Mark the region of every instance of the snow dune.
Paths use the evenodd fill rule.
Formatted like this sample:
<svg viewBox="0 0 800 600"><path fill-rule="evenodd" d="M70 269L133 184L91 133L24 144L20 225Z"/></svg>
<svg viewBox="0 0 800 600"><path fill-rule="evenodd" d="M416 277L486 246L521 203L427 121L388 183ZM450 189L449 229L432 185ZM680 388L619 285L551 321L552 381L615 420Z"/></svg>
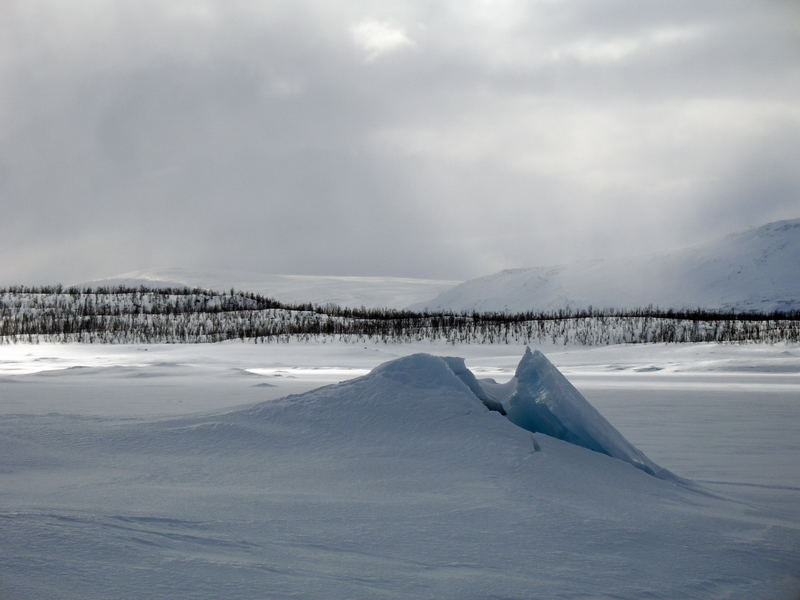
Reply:
<svg viewBox="0 0 800 600"><path fill-rule="evenodd" d="M542 434L535 435L540 451L535 451L529 433L483 403L492 386L476 380L460 360L417 354L390 361L353 380L227 412L168 419L144 420L48 415L7 415L0 423L0 479L3 501L0 516L0 595L16 598L460 598L792 598L797 588L798 528L761 510L651 476L627 462ZM587 411L542 356L526 355L501 402L514 412L516 403L544 402L562 422L598 438L611 426Z"/></svg>

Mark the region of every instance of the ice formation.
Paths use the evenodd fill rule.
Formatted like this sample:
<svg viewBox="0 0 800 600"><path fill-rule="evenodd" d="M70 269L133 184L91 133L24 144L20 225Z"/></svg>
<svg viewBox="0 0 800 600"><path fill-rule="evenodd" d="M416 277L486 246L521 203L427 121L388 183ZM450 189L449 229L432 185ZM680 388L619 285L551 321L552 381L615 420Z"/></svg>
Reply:
<svg viewBox="0 0 800 600"><path fill-rule="evenodd" d="M498 384L491 380L478 380L466 366L463 358L433 356L426 354L415 354L382 364L365 377L354 381L349 395L351 404L361 397L360 389L364 388L366 401L363 410L374 413L386 410L384 399L390 389L393 395L404 389L416 390L415 401L420 402L423 397L436 396L435 406L430 399L424 401L425 413L445 418L448 413L456 414L463 409L465 399L504 415L517 426L534 433L541 433L626 462L650 474L663 479L677 479L673 474L657 465L625 439L581 394L540 351L532 352L528 347L518 366L514 377L508 383Z"/></svg>
<svg viewBox="0 0 800 600"><path fill-rule="evenodd" d="M518 366L514 378L506 384L498 384L485 380L479 383L489 402L483 402L491 409L499 405L510 420L517 425L532 432L539 432L627 462L648 473L664 479L674 479L673 474L657 465L631 444L603 417L540 351L533 352L528 348Z"/></svg>

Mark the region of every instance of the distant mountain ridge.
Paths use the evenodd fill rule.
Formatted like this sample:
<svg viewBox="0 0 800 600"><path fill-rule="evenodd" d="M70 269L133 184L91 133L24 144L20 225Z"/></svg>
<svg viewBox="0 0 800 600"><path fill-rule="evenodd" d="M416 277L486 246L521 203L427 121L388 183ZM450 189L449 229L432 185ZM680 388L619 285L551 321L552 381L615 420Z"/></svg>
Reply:
<svg viewBox="0 0 800 600"><path fill-rule="evenodd" d="M107 278L78 283L78 287L115 287L121 285L132 287L146 286L151 288L178 287L202 288L223 291L233 288L240 291L254 292L288 303L336 304L341 306L377 308L403 308L409 304L421 301L452 287L458 281L415 278L363 276L329 276L270 274L248 271L222 270L196 270L176 268L163 268L125 273Z"/></svg>
<svg viewBox="0 0 800 600"><path fill-rule="evenodd" d="M675 251L630 258L585 261L571 264L507 270L464 282L427 301L410 305L413 309L522 312L574 308L620 308L652 305L664 308L687 308L700 307L716 309L765 312L800 310L800 218L770 223L757 228L728 235L720 239Z"/></svg>

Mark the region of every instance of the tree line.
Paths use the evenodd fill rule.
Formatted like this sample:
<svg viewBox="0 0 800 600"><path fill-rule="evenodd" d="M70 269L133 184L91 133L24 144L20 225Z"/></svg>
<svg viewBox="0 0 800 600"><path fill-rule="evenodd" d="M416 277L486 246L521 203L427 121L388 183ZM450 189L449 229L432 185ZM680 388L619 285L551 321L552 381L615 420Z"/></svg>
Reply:
<svg viewBox="0 0 800 600"><path fill-rule="evenodd" d="M0 289L0 343L72 342L91 343L202 343L237 339L254 342L279 342L321 339L380 342L443 341L451 343L539 343L597 345L625 343L744 342L797 342L800 338L800 312L760 313L696 309L672 310L650 306L633 309L561 309L552 311L512 313L492 312L435 312L282 302L259 294L232 290L225 292L186 288L110 287L82 288L55 286L12 286Z"/></svg>

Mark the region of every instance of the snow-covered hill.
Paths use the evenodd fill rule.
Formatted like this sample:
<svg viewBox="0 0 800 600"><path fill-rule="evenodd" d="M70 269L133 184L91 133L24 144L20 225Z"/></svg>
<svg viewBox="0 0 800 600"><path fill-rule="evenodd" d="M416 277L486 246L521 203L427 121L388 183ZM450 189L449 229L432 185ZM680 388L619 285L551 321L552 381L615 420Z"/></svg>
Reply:
<svg viewBox="0 0 800 600"><path fill-rule="evenodd" d="M254 292L288 303L312 303L320 305L330 303L350 307L400 308L425 300L452 287L458 281L391 277L286 275L229 270L211 270L201 271L173 268L130 272L103 279L77 283L79 287L119 286L174 287L184 286L224 291L234 288L241 291Z"/></svg>
<svg viewBox="0 0 800 600"><path fill-rule="evenodd" d="M791 598L798 582L795 575L797 527L764 511L651 476L625 462L543 434L534 436L484 406L460 360L417 354L385 363L362 378L224 413L150 421L80 418L56 412L40 416L13 414L0 423L0 476L4 508L0 520L0 592L10 598L227 598L459 598ZM544 360L527 354L517 371L517 392L539 389L539 399L562 415L575 405ZM117 373L117 391L152 393L154 383ZM603 431L611 425L583 416L570 424ZM77 394L96 393L90 377L72 385Z"/></svg>
<svg viewBox="0 0 800 600"><path fill-rule="evenodd" d="M462 283L430 300L415 304L413 308L518 312L573 308L638 307L654 305L664 308L691 308L696 307L762 311L800 310L800 219L771 223L755 229L733 234L715 241L672 252L632 258L588 261L567 265L508 270Z"/></svg>

